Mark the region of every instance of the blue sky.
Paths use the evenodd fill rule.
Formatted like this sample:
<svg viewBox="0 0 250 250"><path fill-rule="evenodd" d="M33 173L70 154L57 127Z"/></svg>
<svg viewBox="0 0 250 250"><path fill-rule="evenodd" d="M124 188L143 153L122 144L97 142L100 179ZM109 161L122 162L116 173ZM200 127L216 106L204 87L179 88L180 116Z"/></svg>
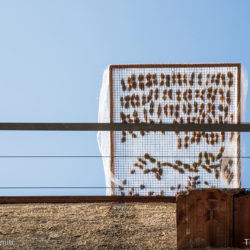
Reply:
<svg viewBox="0 0 250 250"><path fill-rule="evenodd" d="M29 1L13 0L9 1L0 1L0 122L97 122L99 92L101 87L102 73L108 64L149 63L191 63L214 62L241 62L250 73L250 28L249 1L215 0L163 1L135 0L90 0L72 1L52 0ZM1 186L105 186L104 174L100 158L0 158L1 178ZM95 132L28 132L0 131L0 155L99 155ZM35 189L14 189L12 190L0 190L0 195L56 195L105 194L105 189ZM243 187L250 187L250 159L245 161L246 166L243 170ZM245 156L250 156L250 136L247 132L244 136L246 144ZM246 122L250 121L250 110L246 108ZM250 98L248 94L246 107L250 105Z"/></svg>

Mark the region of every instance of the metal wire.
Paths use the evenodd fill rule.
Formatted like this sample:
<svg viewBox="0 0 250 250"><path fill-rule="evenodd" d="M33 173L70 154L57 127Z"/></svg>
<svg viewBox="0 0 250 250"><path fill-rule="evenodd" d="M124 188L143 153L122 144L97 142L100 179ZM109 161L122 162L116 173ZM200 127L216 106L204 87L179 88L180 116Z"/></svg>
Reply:
<svg viewBox="0 0 250 250"><path fill-rule="evenodd" d="M115 188L113 187L97 187L79 186L71 187L69 186L70 187L64 186L66 187L61 186L55 187L56 186L49 187L44 186L38 187L39 186L31 187L33 186L27 187L29 186L24 187L20 186L21 187L0 187L0 189L65 189L63 188L70 189L108 189ZM244 189L250 189L250 187L241 187ZM125 187L124 186L124 190L125 188L128 189L132 187L129 186ZM154 187L158 187L156 186L154 185ZM118 187L114 187L116 188L118 188ZM161 187L160 185L159 187ZM150 189L150 186L149 187Z"/></svg>
<svg viewBox="0 0 250 250"><path fill-rule="evenodd" d="M109 157L118 158L124 158L135 157L139 157L141 156L133 155L127 156L123 155L107 156L89 155L70 155L66 156L58 155L35 155L27 156L29 155L18 156L13 155L11 156L0 156L0 158L111 158ZM220 158L236 158L234 159L244 158L246 159L250 158L250 156L224 156ZM192 155L183 156L179 155L177 156L171 155L165 155L166 157L170 157L174 158L178 157L185 158L189 157L192 158L196 156ZM161 157L163 156L152 155L152 157Z"/></svg>

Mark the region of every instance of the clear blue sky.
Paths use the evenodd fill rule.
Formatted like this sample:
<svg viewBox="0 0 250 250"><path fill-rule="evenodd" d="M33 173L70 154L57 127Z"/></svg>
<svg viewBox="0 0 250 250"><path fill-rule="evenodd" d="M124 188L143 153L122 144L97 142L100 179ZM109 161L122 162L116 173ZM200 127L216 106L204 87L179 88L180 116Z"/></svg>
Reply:
<svg viewBox="0 0 250 250"><path fill-rule="evenodd" d="M108 64L147 63L191 63L214 62L241 62L250 73L250 14L250 1L246 0L202 0L163 1L133 0L83 0L79 1L47 0L32 1L24 0L1 0L0 5L0 122L97 122L99 94L103 72ZM20 159L0 158L1 186L105 186L104 174L100 158L62 158L24 158ZM99 155L95 132L21 132L1 131L0 136L0 155ZM0 195L54 195L105 194L105 189L43 190L0 190ZM243 187L250 187L250 159L245 161L246 166L243 170ZM250 134L245 134L246 148L245 156L250 156ZM250 109L246 108L246 122L250 122ZM250 98L248 94L246 107L250 106Z"/></svg>

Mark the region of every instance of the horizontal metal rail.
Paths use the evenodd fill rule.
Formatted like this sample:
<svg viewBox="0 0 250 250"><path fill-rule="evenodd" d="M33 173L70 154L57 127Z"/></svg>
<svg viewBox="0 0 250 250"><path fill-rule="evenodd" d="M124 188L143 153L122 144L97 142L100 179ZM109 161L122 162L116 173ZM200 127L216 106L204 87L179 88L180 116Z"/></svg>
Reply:
<svg viewBox="0 0 250 250"><path fill-rule="evenodd" d="M142 203L155 202L163 202L174 203L176 202L176 198L171 196L0 196L0 204L4 204L27 203L98 203L103 202L101 203L110 202L116 202L120 203L129 202L138 202Z"/></svg>
<svg viewBox="0 0 250 250"><path fill-rule="evenodd" d="M170 123L162 124L157 124L135 123L131 124L123 123L5 123L1 122L0 125L0 130L32 130L55 131L212 131L245 132L250 132L250 123L232 124L174 124Z"/></svg>
<svg viewBox="0 0 250 250"><path fill-rule="evenodd" d="M0 130L7 131L210 131L245 132L250 132L250 124L246 123L242 124L169 124L153 124L135 123L131 124L121 123L2 123L0 125ZM0 204L29 203L80 203L103 202L176 202L176 198L167 196L131 196L133 197L127 196L0 196ZM37 187L0 187L1 189L32 188L39 188ZM88 188L86 187L48 187L51 188ZM3 157L12 157L10 156L0 156ZM41 188L49 188L47 187L38 187ZM23 156L15 156L19 158ZM34 157L40 157L39 155ZM50 157L49 155L44 157ZM61 157L60 155L55 157ZM93 188L99 188L98 186Z"/></svg>

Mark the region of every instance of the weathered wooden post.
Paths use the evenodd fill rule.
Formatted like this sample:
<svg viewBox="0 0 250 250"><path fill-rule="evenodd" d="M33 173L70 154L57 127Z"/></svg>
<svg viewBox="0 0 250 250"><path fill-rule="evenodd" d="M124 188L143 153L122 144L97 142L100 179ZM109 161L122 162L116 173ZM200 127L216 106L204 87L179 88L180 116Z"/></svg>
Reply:
<svg viewBox="0 0 250 250"><path fill-rule="evenodd" d="M249 191L242 194L236 195L234 199L234 237L235 247L246 248L250 248L250 191Z"/></svg>
<svg viewBox="0 0 250 250"><path fill-rule="evenodd" d="M201 189L197 190L192 190L181 192L177 195L177 247L180 249L184 248L221 247L232 247L234 244L234 222L233 218L234 202L234 195L239 193L242 189Z"/></svg>

